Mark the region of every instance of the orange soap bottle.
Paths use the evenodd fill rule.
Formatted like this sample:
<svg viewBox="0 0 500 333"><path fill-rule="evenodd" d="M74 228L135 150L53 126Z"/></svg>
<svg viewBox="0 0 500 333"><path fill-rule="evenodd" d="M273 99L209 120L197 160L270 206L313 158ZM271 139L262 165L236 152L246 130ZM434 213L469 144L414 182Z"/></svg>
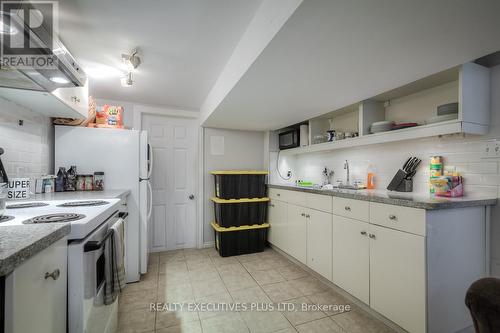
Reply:
<svg viewBox="0 0 500 333"><path fill-rule="evenodd" d="M368 167L367 172L367 179L366 188L369 189L374 189L375 187L375 176L373 168L374 167L370 164Z"/></svg>

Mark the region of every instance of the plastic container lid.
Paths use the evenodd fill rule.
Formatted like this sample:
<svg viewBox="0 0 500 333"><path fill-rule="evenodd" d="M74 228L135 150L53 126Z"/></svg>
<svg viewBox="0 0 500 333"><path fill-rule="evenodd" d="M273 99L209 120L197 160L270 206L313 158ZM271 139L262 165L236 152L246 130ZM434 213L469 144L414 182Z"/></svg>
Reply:
<svg viewBox="0 0 500 333"><path fill-rule="evenodd" d="M94 175L104 175L105 173L101 171L96 171L98 172L94 172Z"/></svg>
<svg viewBox="0 0 500 333"><path fill-rule="evenodd" d="M269 201L271 200L267 197L261 198L254 198L234 199L222 199L215 197L211 197L211 200L216 203L226 204L237 203L259 202L264 202Z"/></svg>
<svg viewBox="0 0 500 333"><path fill-rule="evenodd" d="M253 225L248 225L236 227L231 227L223 228L225 227L220 227L216 222L212 221L211 225L215 231L220 232L224 232L241 231L245 230L260 229L267 228L271 225L267 224Z"/></svg>
<svg viewBox="0 0 500 333"><path fill-rule="evenodd" d="M212 171L211 174L218 175L245 175L243 174L252 175L267 175L268 173L268 171L248 170L219 170L217 171Z"/></svg>

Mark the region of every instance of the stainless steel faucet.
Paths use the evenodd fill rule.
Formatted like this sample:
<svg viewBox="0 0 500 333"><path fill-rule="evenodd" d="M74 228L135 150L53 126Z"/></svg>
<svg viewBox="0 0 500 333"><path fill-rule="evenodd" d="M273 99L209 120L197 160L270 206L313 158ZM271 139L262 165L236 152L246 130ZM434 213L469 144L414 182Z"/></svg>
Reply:
<svg viewBox="0 0 500 333"><path fill-rule="evenodd" d="M346 185L350 185L350 177L349 164L347 160L345 160L344 167L344 168L346 171Z"/></svg>

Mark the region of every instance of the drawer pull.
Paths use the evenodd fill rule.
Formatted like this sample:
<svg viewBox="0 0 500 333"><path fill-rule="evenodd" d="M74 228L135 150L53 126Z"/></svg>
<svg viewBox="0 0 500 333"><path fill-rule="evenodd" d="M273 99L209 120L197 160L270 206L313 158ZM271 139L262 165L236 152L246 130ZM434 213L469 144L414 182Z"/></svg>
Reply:
<svg viewBox="0 0 500 333"><path fill-rule="evenodd" d="M397 216L393 215L389 215L389 219L392 220L397 220Z"/></svg>
<svg viewBox="0 0 500 333"><path fill-rule="evenodd" d="M350 206L346 206L343 208L347 211L351 211L351 207Z"/></svg>
<svg viewBox="0 0 500 333"><path fill-rule="evenodd" d="M367 232L365 231L361 231L360 234L364 236L368 235L367 234Z"/></svg>
<svg viewBox="0 0 500 333"><path fill-rule="evenodd" d="M269 206L274 208L276 206L274 204L270 204Z"/></svg>
<svg viewBox="0 0 500 333"><path fill-rule="evenodd" d="M305 215L306 218L310 218L310 215L308 214Z"/></svg>
<svg viewBox="0 0 500 333"><path fill-rule="evenodd" d="M304 217L306 216L305 213L301 213L301 216Z"/></svg>
<svg viewBox="0 0 500 333"><path fill-rule="evenodd" d="M275 194L279 197L280 195L280 193Z"/></svg>
<svg viewBox="0 0 500 333"><path fill-rule="evenodd" d="M60 271L59 269L55 269L52 273L47 272L45 273L45 277L44 277L45 279L52 278L53 280L57 280L58 279L60 275Z"/></svg>
<svg viewBox="0 0 500 333"><path fill-rule="evenodd" d="M375 235L370 233L369 236L371 239L375 239L377 237Z"/></svg>

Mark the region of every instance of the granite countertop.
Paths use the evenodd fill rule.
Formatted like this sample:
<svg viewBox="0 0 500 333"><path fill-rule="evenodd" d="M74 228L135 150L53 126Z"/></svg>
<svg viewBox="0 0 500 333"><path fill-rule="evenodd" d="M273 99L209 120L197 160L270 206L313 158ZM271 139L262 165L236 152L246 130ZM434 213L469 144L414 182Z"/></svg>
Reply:
<svg viewBox="0 0 500 333"><path fill-rule="evenodd" d="M70 233L70 224L54 223L52 224L26 225L14 225L0 226L0 276L4 276L12 272L18 266L36 254L48 247L52 244Z"/></svg>
<svg viewBox="0 0 500 333"><path fill-rule="evenodd" d="M31 195L29 199L25 199L24 201L53 200L74 200L107 199L118 198L124 196L128 196L131 191L129 190L105 190L103 191L83 191L61 192L57 192L37 194ZM10 204L17 201L9 201Z"/></svg>
<svg viewBox="0 0 500 333"><path fill-rule="evenodd" d="M459 198L452 198L436 197L429 195L414 193L409 193L395 192L384 190L348 190L342 189L326 190L311 188L307 188L290 185L280 185L268 184L268 188L273 188L297 191L327 195L338 197L382 203L409 207L429 210L442 209L448 209L469 207L478 206L489 206L497 204L497 198L485 196L466 196Z"/></svg>

